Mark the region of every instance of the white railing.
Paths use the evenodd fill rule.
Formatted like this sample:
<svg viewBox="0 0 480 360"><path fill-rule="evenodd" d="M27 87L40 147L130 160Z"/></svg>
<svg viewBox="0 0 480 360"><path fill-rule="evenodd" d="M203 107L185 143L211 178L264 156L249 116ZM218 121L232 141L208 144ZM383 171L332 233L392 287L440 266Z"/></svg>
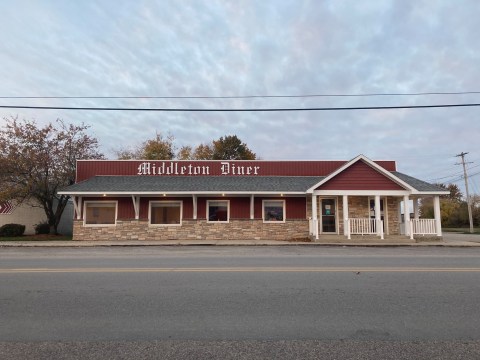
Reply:
<svg viewBox="0 0 480 360"><path fill-rule="evenodd" d="M384 240L384 232L383 221L374 219L366 218L347 218L347 233L348 239L351 239L351 235L379 235ZM377 231L377 224L378 228L379 231Z"/></svg>
<svg viewBox="0 0 480 360"><path fill-rule="evenodd" d="M423 235L421 236L430 235L437 235L435 219L411 219L410 222L410 238L413 239L413 235Z"/></svg>

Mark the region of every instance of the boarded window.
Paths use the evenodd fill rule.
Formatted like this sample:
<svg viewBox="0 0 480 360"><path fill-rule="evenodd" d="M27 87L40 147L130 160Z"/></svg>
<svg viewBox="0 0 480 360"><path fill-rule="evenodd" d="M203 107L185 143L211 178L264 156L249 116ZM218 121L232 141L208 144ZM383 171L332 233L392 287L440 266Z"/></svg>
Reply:
<svg viewBox="0 0 480 360"><path fill-rule="evenodd" d="M85 202L85 225L115 225L116 221L116 216L117 202Z"/></svg>
<svg viewBox="0 0 480 360"><path fill-rule="evenodd" d="M150 224L155 225L181 225L182 203L180 202L151 202L150 215Z"/></svg>

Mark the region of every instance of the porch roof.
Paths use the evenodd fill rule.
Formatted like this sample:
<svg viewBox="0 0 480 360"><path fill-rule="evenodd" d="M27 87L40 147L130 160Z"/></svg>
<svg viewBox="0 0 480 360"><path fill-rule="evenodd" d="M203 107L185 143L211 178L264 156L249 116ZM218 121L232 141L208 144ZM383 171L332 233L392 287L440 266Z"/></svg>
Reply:
<svg viewBox="0 0 480 360"><path fill-rule="evenodd" d="M437 186L415 178L405 174L395 171L390 172L395 176L403 181L419 192L445 193L450 193L444 189Z"/></svg>
<svg viewBox="0 0 480 360"><path fill-rule="evenodd" d="M111 193L127 194L156 193L223 193L288 193L301 194L306 193L308 189L324 179L326 177L310 176L203 176L197 177L189 176L95 176L94 177L67 187L61 190L58 194L81 195ZM446 194L446 190L434 185L399 172L394 171L390 173L409 185L419 193Z"/></svg>
<svg viewBox="0 0 480 360"><path fill-rule="evenodd" d="M86 180L67 187L58 194L83 195L109 193L129 194L154 193L223 193L286 193L305 194L308 188L320 181L324 177L311 176L197 176L95 176Z"/></svg>

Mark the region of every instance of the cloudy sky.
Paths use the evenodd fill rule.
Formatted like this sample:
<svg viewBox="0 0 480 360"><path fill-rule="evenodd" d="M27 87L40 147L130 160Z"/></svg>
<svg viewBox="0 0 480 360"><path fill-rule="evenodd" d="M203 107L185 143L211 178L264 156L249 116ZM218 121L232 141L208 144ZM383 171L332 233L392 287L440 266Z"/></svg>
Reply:
<svg viewBox="0 0 480 360"><path fill-rule="evenodd" d="M321 1L315 0L198 1L46 0L1 0L0 49L0 105L180 108L278 108L420 105L454 103L480 103L480 94L404 96L338 96L210 99L21 99L4 97L211 97L303 95L337 95L480 91L480 2L476 0ZM0 118L15 116L34 120L42 124L61 118L68 122L89 124L107 156L113 157L113 150L123 146L132 146L155 135L156 131L175 135L177 147L207 142L225 135L236 134L262 159L350 159L361 153L372 159L397 159L398 170L426 180L463 183L455 154L467 151L473 192L480 192L480 107L459 108L339 111L255 112L157 112L38 110L0 109Z"/></svg>

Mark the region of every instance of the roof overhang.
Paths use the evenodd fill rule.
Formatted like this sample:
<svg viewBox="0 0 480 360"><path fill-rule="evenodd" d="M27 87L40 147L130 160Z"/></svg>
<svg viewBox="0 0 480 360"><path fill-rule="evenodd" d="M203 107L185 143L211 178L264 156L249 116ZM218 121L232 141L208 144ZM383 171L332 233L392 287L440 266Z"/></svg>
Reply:
<svg viewBox="0 0 480 360"><path fill-rule="evenodd" d="M164 194L169 195L181 196L204 195L252 195L280 195L278 194L287 195L306 195L306 192L278 191L223 191L220 190L216 191L192 191L194 192L186 191L155 191L147 192L143 191L135 192L136 191L129 192L107 191L103 192L93 191L79 192L59 191L58 195L83 196L105 196L103 195L112 196L132 196L130 195L139 196L163 196Z"/></svg>

